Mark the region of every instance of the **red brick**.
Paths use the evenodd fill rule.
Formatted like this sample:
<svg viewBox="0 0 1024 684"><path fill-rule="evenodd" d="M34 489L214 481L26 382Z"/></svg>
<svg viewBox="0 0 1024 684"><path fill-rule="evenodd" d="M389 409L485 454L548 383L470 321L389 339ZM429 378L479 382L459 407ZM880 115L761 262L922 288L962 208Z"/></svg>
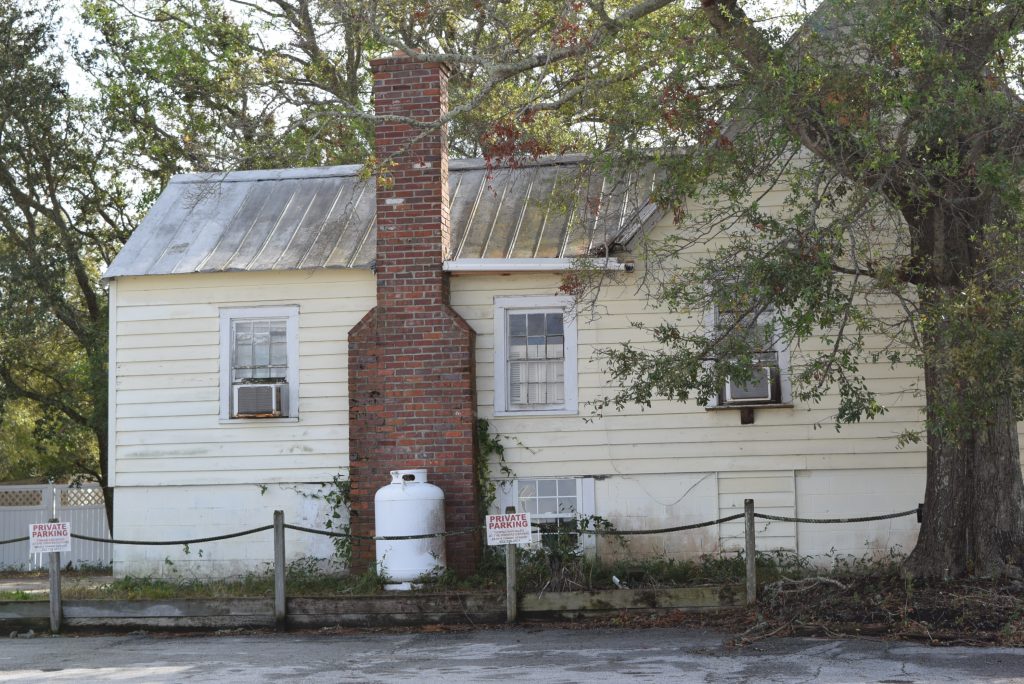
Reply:
<svg viewBox="0 0 1024 684"><path fill-rule="evenodd" d="M448 530L480 523L476 482L474 332L449 305L448 275L442 271L442 259L449 251L448 173L445 132L439 128L407 151L406 141L421 132L408 126L389 122L376 127L377 157L383 159L403 150L391 171L392 185L377 192L377 306L350 332L348 356L350 403L350 476L352 480L352 533L369 536L373 535L373 494L390 481L389 470L413 467L429 467L431 480L445 491ZM418 117L421 121L435 121L447 112L447 68L401 56L373 60L375 106L378 112ZM448 564L461 576L474 571L480 550L479 533L447 538ZM353 571L363 570L375 561L373 541L353 544Z"/></svg>

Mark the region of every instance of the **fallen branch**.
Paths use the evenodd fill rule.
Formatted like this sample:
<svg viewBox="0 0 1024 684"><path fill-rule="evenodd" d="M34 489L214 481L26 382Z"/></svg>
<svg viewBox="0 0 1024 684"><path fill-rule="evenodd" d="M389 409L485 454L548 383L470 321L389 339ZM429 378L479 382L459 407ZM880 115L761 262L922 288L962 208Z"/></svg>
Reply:
<svg viewBox="0 0 1024 684"><path fill-rule="evenodd" d="M764 590L765 594L786 594L803 592L820 585L831 585L845 591L849 589L848 586L834 579L821 576L815 576L796 580L788 578L784 578L771 584L765 585Z"/></svg>

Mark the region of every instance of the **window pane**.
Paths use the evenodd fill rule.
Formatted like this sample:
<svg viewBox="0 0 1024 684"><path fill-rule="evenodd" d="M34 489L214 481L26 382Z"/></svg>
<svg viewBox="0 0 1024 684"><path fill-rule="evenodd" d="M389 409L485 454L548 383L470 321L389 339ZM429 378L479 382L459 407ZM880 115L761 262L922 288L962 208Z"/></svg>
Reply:
<svg viewBox="0 0 1024 684"><path fill-rule="evenodd" d="M268 365L270 361L269 346L269 340L267 336L254 335L253 355L252 362L253 366L259 366L264 367Z"/></svg>
<svg viewBox="0 0 1024 684"><path fill-rule="evenodd" d="M527 370L525 362L512 362L509 367L509 399L512 404L521 404L524 400L527 385L525 379L525 375Z"/></svg>
<svg viewBox="0 0 1024 684"><path fill-rule="evenodd" d="M532 336L528 338L528 358L533 359L541 359L545 358L545 338L542 336Z"/></svg>
<svg viewBox="0 0 1024 684"><path fill-rule="evenodd" d="M532 313L527 315L528 321L528 329L527 334L532 336L537 335L543 336L545 333L545 314L539 313Z"/></svg>
<svg viewBox="0 0 1024 684"><path fill-rule="evenodd" d="M548 337L546 355L547 359L559 359L563 358L564 352L564 338L561 336L551 336L553 337Z"/></svg>
<svg viewBox="0 0 1024 684"><path fill-rule="evenodd" d="M526 325L526 315L522 314L509 314L508 319L508 331L510 336L524 336L527 334Z"/></svg>
<svg viewBox="0 0 1024 684"><path fill-rule="evenodd" d="M547 403L554 404L560 404L565 402L564 394L564 384L560 383L549 383L547 386Z"/></svg>
<svg viewBox="0 0 1024 684"><path fill-rule="evenodd" d="M548 376L550 380L562 383L564 380L564 373L565 369L563 361L549 361L548 364L549 372Z"/></svg>
<svg viewBox="0 0 1024 684"><path fill-rule="evenodd" d="M563 333L563 316L559 313L551 313L546 315L546 335L554 335L561 336Z"/></svg>
<svg viewBox="0 0 1024 684"><path fill-rule="evenodd" d="M556 497L542 497L537 499L537 511L538 515L559 513L558 500Z"/></svg>
<svg viewBox="0 0 1024 684"><path fill-rule="evenodd" d="M510 338L508 351L510 359L525 359L527 355L526 348L527 339L524 335Z"/></svg>
<svg viewBox="0 0 1024 684"><path fill-rule="evenodd" d="M537 480L529 479L520 479L518 482L519 494L520 498L527 497L533 497L537 496Z"/></svg>
<svg viewBox="0 0 1024 684"><path fill-rule="evenodd" d="M544 364L529 364L529 383L536 384L544 382L547 378L547 374L545 372Z"/></svg>
<svg viewBox="0 0 1024 684"><path fill-rule="evenodd" d="M236 336L235 355L235 363L236 367L247 367L252 365L252 357L251 334L243 336Z"/></svg>
<svg viewBox="0 0 1024 684"><path fill-rule="evenodd" d="M546 479L538 481L538 491L540 496L555 496L557 493L557 480Z"/></svg>
<svg viewBox="0 0 1024 684"><path fill-rule="evenodd" d="M283 367L287 365L287 346L283 343L273 343L271 347L270 362L272 366Z"/></svg>
<svg viewBox="0 0 1024 684"><path fill-rule="evenodd" d="M537 498L529 498L524 500L522 498L520 501L520 508L521 512L528 513L532 515L537 515Z"/></svg>
<svg viewBox="0 0 1024 684"><path fill-rule="evenodd" d="M557 494L562 497L569 495L574 497L576 493L576 479L559 479L557 482Z"/></svg>

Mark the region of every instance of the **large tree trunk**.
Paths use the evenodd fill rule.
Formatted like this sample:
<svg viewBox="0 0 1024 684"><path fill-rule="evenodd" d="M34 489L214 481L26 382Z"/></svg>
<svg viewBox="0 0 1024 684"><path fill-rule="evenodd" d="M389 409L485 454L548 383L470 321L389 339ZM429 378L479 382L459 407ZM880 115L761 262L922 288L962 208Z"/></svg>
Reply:
<svg viewBox="0 0 1024 684"><path fill-rule="evenodd" d="M1024 569L1024 485L1016 418L1011 397L1004 395L986 397L984 415L972 417L968 428L957 431L950 427L950 416L959 411L974 413L965 403L978 400L963 398L961 377L949 365L937 360L945 345L957 343L941 331L933 331L925 346L925 371L927 410L927 478L923 520L917 544L906 562L905 568L914 576L945 579L964 576L1022 576Z"/></svg>

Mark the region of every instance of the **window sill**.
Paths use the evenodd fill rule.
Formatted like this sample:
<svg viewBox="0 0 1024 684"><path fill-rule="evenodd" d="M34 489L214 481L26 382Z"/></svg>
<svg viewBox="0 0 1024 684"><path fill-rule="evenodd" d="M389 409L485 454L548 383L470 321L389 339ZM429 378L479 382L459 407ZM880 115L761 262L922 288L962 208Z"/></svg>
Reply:
<svg viewBox="0 0 1024 684"><path fill-rule="evenodd" d="M731 411L747 409L790 409L795 408L794 403L749 403L748 404L736 403L714 406L706 406L705 411Z"/></svg>
<svg viewBox="0 0 1024 684"><path fill-rule="evenodd" d="M219 425L244 425L295 423L299 422L299 418L296 416L294 417L266 418L219 418Z"/></svg>
<svg viewBox="0 0 1024 684"><path fill-rule="evenodd" d="M565 408L563 409L536 409L512 410L514 411L504 410L495 410L494 417L510 417L529 416L533 417L544 416L574 416L579 415L578 410Z"/></svg>

